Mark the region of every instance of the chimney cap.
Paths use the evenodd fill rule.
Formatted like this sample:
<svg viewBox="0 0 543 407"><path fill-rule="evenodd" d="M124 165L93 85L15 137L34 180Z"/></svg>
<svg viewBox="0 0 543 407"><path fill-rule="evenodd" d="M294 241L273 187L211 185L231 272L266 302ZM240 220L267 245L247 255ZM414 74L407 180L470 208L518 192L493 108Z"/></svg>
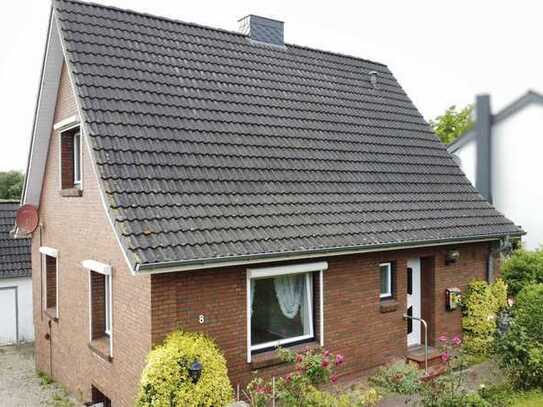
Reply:
<svg viewBox="0 0 543 407"><path fill-rule="evenodd" d="M248 36L250 40L271 45L283 47L284 45L284 22L279 20L252 14L250 14L238 20L240 27L240 32Z"/></svg>

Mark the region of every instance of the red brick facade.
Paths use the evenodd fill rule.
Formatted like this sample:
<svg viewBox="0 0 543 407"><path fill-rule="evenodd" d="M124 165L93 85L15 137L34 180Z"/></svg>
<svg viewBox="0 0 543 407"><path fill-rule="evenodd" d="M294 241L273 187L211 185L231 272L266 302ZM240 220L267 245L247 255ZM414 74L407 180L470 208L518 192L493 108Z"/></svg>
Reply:
<svg viewBox="0 0 543 407"><path fill-rule="evenodd" d="M38 369L50 374L78 398L87 401L91 398L91 384L113 400L115 406L132 406L140 374L146 355L151 348L150 315L150 278L145 276L134 277L130 272L103 207L97 181L87 145L83 141L82 182L82 197L65 197L60 194L59 164L60 140L58 131L53 131L48 156L39 211L42 230L33 233L32 251L34 315L36 340L36 363ZM89 348L89 272L81 266L81 261L89 259L112 265L113 317L113 358L111 362ZM51 321L49 328L50 317L42 312L42 291L45 280L41 279L40 255L38 250L41 245L58 249L58 273L59 294L57 300L59 322ZM66 69L63 69L54 122L58 122L76 114L77 110ZM50 334L50 340L46 339L46 334Z"/></svg>
<svg viewBox="0 0 543 407"><path fill-rule="evenodd" d="M348 374L355 373L404 356L407 350L406 333L406 322L401 318L406 309L406 278L407 258L422 257L424 263L434 265L434 285L427 288L432 295L432 335L462 335L460 310L445 312L445 289L449 287L464 288L471 279L485 279L489 243L453 246L460 251L460 260L455 264L445 266L445 257L449 247L439 247L322 258L317 260L328 262L328 270L324 272L324 341L327 348L344 354L348 362L342 372ZM152 336L154 344L161 341L168 332L177 327L184 329L204 332L215 338L227 358L230 375L233 384L244 383L250 378L253 365L247 363L246 278L246 266L188 272L155 275L151 277L152 324ZM382 303L379 298L379 264L388 261L396 262L395 285L395 303ZM276 374L281 372L282 367L259 368L261 374ZM205 322L200 324L199 315L205 315ZM267 357L262 355L256 358L261 367L260 359Z"/></svg>
<svg viewBox="0 0 543 407"><path fill-rule="evenodd" d="M37 368L50 374L78 397L85 401L90 399L92 386L112 400L114 406L132 406L147 352L175 328L202 331L214 337L226 356L233 385L247 382L255 365L265 366L265 355L259 355L253 364L247 364L246 315L246 267L235 267L144 276L134 276L130 273L103 206L92 160L86 142L82 142L82 197L66 197L60 195L59 164L60 140L58 132L52 133L40 206L41 231L35 231L33 238L33 275ZM434 283L423 287L429 295L424 307L432 321L432 336L444 334L461 334L461 311L446 312L444 290L451 286L464 287L470 279L485 277L489 243L453 246L461 252L457 264L445 265L446 246L323 258L317 260L328 261L328 270L324 272L324 343L329 349L346 355L345 373L354 373L406 355L406 323L401 319L406 307L406 266L408 257L423 257L424 267L433 270ZM112 265L112 336L113 352L111 361L102 357L89 347L90 328L89 273L80 264L86 258ZM41 245L58 249L59 291L57 302L59 318L56 322L42 312L43 296L43 277L38 249ZM379 262L395 261L395 303L383 305L379 298ZM56 122L76 114L77 109L65 68L62 74L55 117ZM283 366L260 368L263 374L279 374ZM318 317L315 322L316 336L320 337ZM205 315L204 323L200 324L199 315ZM317 299L315 315L319 314Z"/></svg>

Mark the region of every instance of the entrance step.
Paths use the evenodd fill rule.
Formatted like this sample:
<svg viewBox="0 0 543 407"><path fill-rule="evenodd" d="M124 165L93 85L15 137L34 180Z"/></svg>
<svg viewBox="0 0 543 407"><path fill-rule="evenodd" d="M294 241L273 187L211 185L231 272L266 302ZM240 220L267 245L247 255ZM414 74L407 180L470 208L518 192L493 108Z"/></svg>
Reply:
<svg viewBox="0 0 543 407"><path fill-rule="evenodd" d="M416 345L408 348L408 350L406 358L408 363L412 363L416 364L419 368L424 369L425 365L425 349L423 345ZM437 349L433 347L429 346L428 349L428 368L435 366L442 365L443 363L441 359L441 352Z"/></svg>
<svg viewBox="0 0 543 407"><path fill-rule="evenodd" d="M428 372L421 380L427 381L432 380L446 372L447 368L447 364L441 360L441 352L436 348L429 346L428 349ZM408 348L406 359L407 363L415 364L418 368L423 369L425 368L425 350L423 345L416 345Z"/></svg>

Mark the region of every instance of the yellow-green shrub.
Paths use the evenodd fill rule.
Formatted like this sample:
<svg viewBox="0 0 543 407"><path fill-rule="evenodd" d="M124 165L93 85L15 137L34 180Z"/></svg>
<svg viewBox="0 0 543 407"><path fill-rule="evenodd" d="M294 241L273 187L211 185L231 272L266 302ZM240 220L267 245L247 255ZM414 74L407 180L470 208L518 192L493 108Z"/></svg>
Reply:
<svg viewBox="0 0 543 407"><path fill-rule="evenodd" d="M149 353L146 366L143 371L140 383L137 406L142 407L178 407L217 407L224 406L231 402L233 397L232 388L227 373L226 362L221 352L213 340L201 334L179 331L175 331L168 336L162 345L158 346ZM199 361L203 367L200 379L195 385L188 375L188 367L195 360Z"/></svg>
<svg viewBox="0 0 543 407"><path fill-rule="evenodd" d="M474 281L470 283L463 297L463 310L464 348L468 353L482 355L486 355L493 349L496 327L496 318L498 313L507 306L507 285L500 279L490 285L484 281Z"/></svg>

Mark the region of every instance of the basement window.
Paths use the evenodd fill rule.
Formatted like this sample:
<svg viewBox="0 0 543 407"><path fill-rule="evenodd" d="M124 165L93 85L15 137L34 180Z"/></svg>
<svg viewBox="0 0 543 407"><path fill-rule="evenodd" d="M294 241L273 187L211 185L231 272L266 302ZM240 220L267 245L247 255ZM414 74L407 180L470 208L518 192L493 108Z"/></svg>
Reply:
<svg viewBox="0 0 543 407"><path fill-rule="evenodd" d="M111 358L112 354L112 289L111 266L91 260L85 260L82 265L89 271L89 340L91 348L101 355L107 358Z"/></svg>
<svg viewBox="0 0 543 407"><path fill-rule="evenodd" d="M40 252L42 255L42 266L43 274L42 278L43 286L43 306L44 310L51 318L58 319L58 263L57 261L58 251L55 249L47 247L40 247Z"/></svg>
<svg viewBox="0 0 543 407"><path fill-rule="evenodd" d="M314 280L315 276L320 278L318 286L319 292L316 298L322 299L322 273L327 267L326 262L256 269L249 269L247 273L248 341L248 361L251 361L250 353L269 350L280 346L315 340L314 311L317 306L320 313L318 319L323 322L323 307L321 302L314 304ZM322 345L323 338L323 327L321 323L319 330Z"/></svg>
<svg viewBox="0 0 543 407"><path fill-rule="evenodd" d="M65 194L71 191L70 196L79 196L82 188L82 175L81 164L82 160L81 137L80 129L78 126L62 131L60 134L60 143L61 147L60 156L60 167L61 189Z"/></svg>
<svg viewBox="0 0 543 407"><path fill-rule="evenodd" d="M92 399L90 403L87 403L88 406L97 407L111 407L111 400L100 391L97 387L93 386L91 386L91 399Z"/></svg>

